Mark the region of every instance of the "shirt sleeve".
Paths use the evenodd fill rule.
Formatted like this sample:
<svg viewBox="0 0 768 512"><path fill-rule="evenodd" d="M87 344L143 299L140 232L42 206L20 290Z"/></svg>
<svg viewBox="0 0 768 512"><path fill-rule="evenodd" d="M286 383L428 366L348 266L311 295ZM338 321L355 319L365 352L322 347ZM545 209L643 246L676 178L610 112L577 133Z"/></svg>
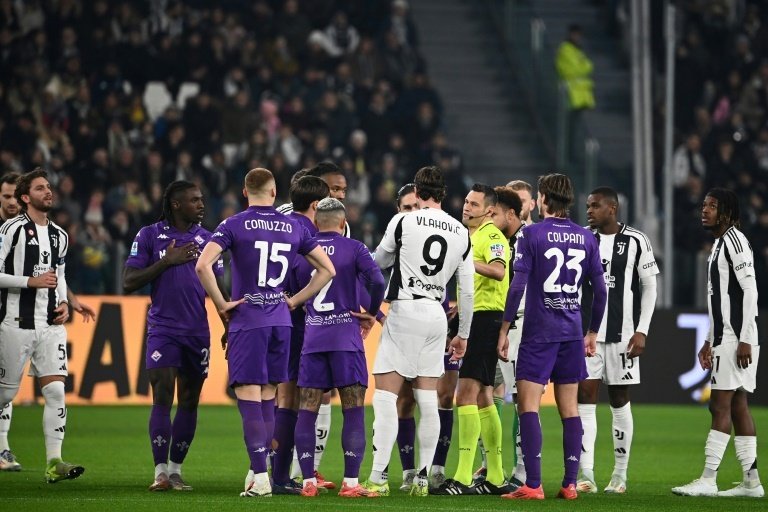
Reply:
<svg viewBox="0 0 768 512"><path fill-rule="evenodd" d="M531 253L532 249L529 243L529 239L525 237L522 232L518 237L517 241L515 259L513 263L513 268L515 272L522 272L527 274L531 272L532 264L532 255Z"/></svg>
<svg viewBox="0 0 768 512"><path fill-rule="evenodd" d="M397 245L396 232L401 232L402 228L401 223L403 218L403 214L399 214L392 218L387 227L384 236L375 251L374 258L378 266L383 269L391 267L394 263L394 257Z"/></svg>
<svg viewBox="0 0 768 512"><path fill-rule="evenodd" d="M225 220L216 228L209 241L209 242L214 242L221 246L222 251L226 251L230 249L232 245L233 241L233 237L232 233L227 224L227 220Z"/></svg>
<svg viewBox="0 0 768 512"><path fill-rule="evenodd" d="M742 283L750 278L755 278L754 260L752 250L744 236L734 230L732 230L724 235L724 240L727 252L735 275L740 284L744 287Z"/></svg>
<svg viewBox="0 0 768 512"><path fill-rule="evenodd" d="M302 255L306 255L319 245L318 244L315 238L309 231L306 226L300 225L301 229L301 238L299 244L298 250L297 252Z"/></svg>
<svg viewBox="0 0 768 512"><path fill-rule="evenodd" d="M149 227L144 227L139 230L135 237L130 250L129 256L125 264L128 267L141 269L147 267L151 264L152 250L152 235Z"/></svg>
<svg viewBox="0 0 768 512"><path fill-rule="evenodd" d="M496 233L490 233L482 238L483 242L482 253L481 255L484 262L487 263L499 262L506 267L509 257L509 245L506 239Z"/></svg>
<svg viewBox="0 0 768 512"><path fill-rule="evenodd" d="M659 274L659 270L650 241L646 236L641 234L635 238L638 244L639 256L636 269L638 273L638 277L641 279Z"/></svg>
<svg viewBox="0 0 768 512"><path fill-rule="evenodd" d="M8 232L4 229L0 231L0 288L27 288L28 284L29 276L10 274L6 274L5 262L9 255L12 248L14 236L17 230L22 228L20 225L16 225L16 229Z"/></svg>

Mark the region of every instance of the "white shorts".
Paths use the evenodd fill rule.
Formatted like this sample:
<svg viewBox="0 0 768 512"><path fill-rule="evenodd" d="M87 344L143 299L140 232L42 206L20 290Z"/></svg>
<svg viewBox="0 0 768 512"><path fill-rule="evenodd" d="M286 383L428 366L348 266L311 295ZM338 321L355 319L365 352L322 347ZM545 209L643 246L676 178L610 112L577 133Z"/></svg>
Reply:
<svg viewBox="0 0 768 512"><path fill-rule="evenodd" d="M523 315L519 313L514 324L510 329L508 333L509 346L508 349L508 361L506 362L499 360L499 367L502 373L506 393L516 393L516 369L517 359L522 333Z"/></svg>
<svg viewBox="0 0 768 512"><path fill-rule="evenodd" d="M43 327L34 329L21 329L3 322L0 326L0 387L15 388L20 384L27 361L31 359L30 375L37 377L48 376L68 376L66 347L67 337L66 328L62 325L47 325Z"/></svg>
<svg viewBox="0 0 768 512"><path fill-rule="evenodd" d="M757 345L752 345L752 362L746 369L738 368L736 354L739 342L724 342L719 345L712 348L712 357L713 355L711 378L711 389L716 390L734 390L743 389L751 394L756 389L756 377L760 347Z"/></svg>
<svg viewBox="0 0 768 512"><path fill-rule="evenodd" d="M640 383L640 357L631 358L627 357L629 340L623 342L615 343L598 342L596 353L593 357L586 357L588 379L599 379L608 385L632 385Z"/></svg>
<svg viewBox="0 0 768 512"><path fill-rule="evenodd" d="M444 357L447 333L447 318L441 304L426 300L396 300L391 303L383 329L372 373L377 374L396 372L407 379L413 379L417 377L442 377L444 370Z"/></svg>

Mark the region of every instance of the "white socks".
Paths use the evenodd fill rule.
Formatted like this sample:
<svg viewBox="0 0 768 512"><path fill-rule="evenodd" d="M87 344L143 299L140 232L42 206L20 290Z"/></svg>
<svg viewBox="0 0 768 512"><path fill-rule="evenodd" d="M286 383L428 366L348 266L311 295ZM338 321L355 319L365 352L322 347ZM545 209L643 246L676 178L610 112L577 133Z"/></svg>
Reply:
<svg viewBox="0 0 768 512"><path fill-rule="evenodd" d="M440 418L438 412L438 399L436 390L413 389L414 399L418 405L420 413L419 423L417 429L417 435L419 447L419 456L416 466L419 474L423 469L425 473L433 461L440 433Z"/></svg>
<svg viewBox="0 0 768 512"><path fill-rule="evenodd" d="M165 474L167 477L169 474L168 464L166 463L162 463L155 466L155 479L157 479L160 474Z"/></svg>
<svg viewBox="0 0 768 512"><path fill-rule="evenodd" d="M579 466L583 476L590 481L594 481L594 449L597 433L596 404L578 404L578 412L581 419L583 430L582 445L582 449Z"/></svg>
<svg viewBox="0 0 768 512"><path fill-rule="evenodd" d="M61 449L65 433L66 420L65 393L65 386L63 381L54 381L41 388L45 401L43 416L43 430L45 439L46 453L46 460L61 459Z"/></svg>
<svg viewBox="0 0 768 512"><path fill-rule="evenodd" d="M617 408L611 407L613 420L612 424L613 430L614 457L615 461L613 475L619 476L626 480L628 463L630 454L630 450L633 437L633 418L631 410L631 406L628 401L623 407ZM592 444L594 447L594 438Z"/></svg>
<svg viewBox="0 0 768 512"><path fill-rule="evenodd" d="M10 449L8 442L8 434L10 429L13 409L12 403L9 403L0 413L0 452ZM1 403L0 407L2 407Z"/></svg>
<svg viewBox="0 0 768 512"><path fill-rule="evenodd" d="M756 465L757 449L756 436L734 436L735 453L743 469L743 478L744 482L759 482L759 477Z"/></svg>
<svg viewBox="0 0 768 512"><path fill-rule="evenodd" d="M171 461L169 461L168 466L168 475L175 474L179 474L177 475L181 476L181 472L182 464L180 463L175 463Z"/></svg>
<svg viewBox="0 0 768 512"><path fill-rule="evenodd" d="M321 404L318 413L316 421L316 438L314 464L314 469L317 470L320 464L328 441L331 422L331 404Z"/></svg>
<svg viewBox="0 0 768 512"><path fill-rule="evenodd" d="M372 444L374 449L371 477L371 481L379 484L386 481L382 474L389 463L392 449L398 434L397 395L387 391L377 389L374 393L373 400L374 415ZM439 427L435 434L439 436Z"/></svg>
<svg viewBox="0 0 768 512"><path fill-rule="evenodd" d="M717 472L730 439L730 435L725 433L714 430L710 430L707 439L705 447L705 467L701 478L712 479L716 478Z"/></svg>

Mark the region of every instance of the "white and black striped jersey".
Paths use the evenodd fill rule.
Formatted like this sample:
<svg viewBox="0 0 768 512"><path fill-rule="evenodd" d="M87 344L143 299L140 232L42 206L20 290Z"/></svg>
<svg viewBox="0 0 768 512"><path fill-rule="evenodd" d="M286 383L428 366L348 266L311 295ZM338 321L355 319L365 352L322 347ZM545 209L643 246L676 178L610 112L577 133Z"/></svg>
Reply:
<svg viewBox="0 0 768 512"><path fill-rule="evenodd" d="M474 304L474 265L472 259L472 248L468 229L441 209L426 208L413 212L396 214L389 223L384 236L375 252L376 263L383 269L393 267L386 295L386 301L429 299L442 303L447 291L447 285L452 276L456 276L459 293L459 312L472 312ZM459 336L465 338L469 335L470 314L460 314Z"/></svg>
<svg viewBox="0 0 768 512"><path fill-rule="evenodd" d="M636 331L647 334L649 326L640 319L641 308L640 303L641 296L640 279L657 275L659 271L649 239L643 232L621 223L618 233L611 235L601 234L593 230L599 244L599 251L608 295L606 311L598 332L597 341L615 343L628 341ZM591 317L591 290L585 290L582 294L582 319L585 326ZM652 309L644 315L649 324L654 305L647 305ZM587 283L584 288L590 288Z"/></svg>
<svg viewBox="0 0 768 512"><path fill-rule="evenodd" d="M292 203L284 203L276 208L279 212L283 214L288 215L294 211ZM349 224L345 220L345 225L344 229L343 236L347 238L351 238L351 232Z"/></svg>
<svg viewBox="0 0 768 512"><path fill-rule="evenodd" d="M514 275L514 263L517 252L517 242L520 237L522 237L525 224L523 224L509 239L510 250L509 277L509 282L512 282ZM526 296L524 292L518 308L518 316L524 314Z"/></svg>
<svg viewBox="0 0 768 512"><path fill-rule="evenodd" d="M714 347L723 342L742 342L752 344L758 344L756 319L757 311L757 292L753 252L751 246L743 233L734 227L730 227L721 237L715 240L708 262L708 307L710 323L710 331L707 339ZM744 304L745 289L755 290L749 295L751 299L748 304Z"/></svg>
<svg viewBox="0 0 768 512"><path fill-rule="evenodd" d="M53 324L54 315L53 311L61 301L66 300L67 286L65 276L65 260L68 249L68 236L65 230L51 221L45 226L38 225L25 213L3 223L0 231L0 321L25 329L34 329ZM58 278L57 287L52 289L27 287L28 278L42 274L54 269Z"/></svg>

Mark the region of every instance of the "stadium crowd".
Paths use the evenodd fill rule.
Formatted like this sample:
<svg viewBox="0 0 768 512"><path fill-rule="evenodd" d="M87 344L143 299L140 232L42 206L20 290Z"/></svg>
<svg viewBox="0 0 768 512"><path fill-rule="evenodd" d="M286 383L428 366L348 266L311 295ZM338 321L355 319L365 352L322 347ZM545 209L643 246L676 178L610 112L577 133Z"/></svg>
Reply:
<svg viewBox="0 0 768 512"><path fill-rule="evenodd" d="M445 205L459 216L465 190L460 153L450 147L442 130L442 106L440 96L430 84L406 0L365 1L234 0L212 3L196 0L96 1L0 0L0 174L46 168L58 202L53 218L68 231L72 244L69 271L73 289L85 294L118 292L119 272L138 227L159 218L162 191L172 180L187 179L199 185L207 201L204 225L212 226L243 207L242 184L247 169L266 166L276 174L280 199L286 199L292 172L330 158L346 171L348 185L347 208L353 234L373 249L395 211L395 193L419 165L438 164L446 173L452 195Z"/></svg>

